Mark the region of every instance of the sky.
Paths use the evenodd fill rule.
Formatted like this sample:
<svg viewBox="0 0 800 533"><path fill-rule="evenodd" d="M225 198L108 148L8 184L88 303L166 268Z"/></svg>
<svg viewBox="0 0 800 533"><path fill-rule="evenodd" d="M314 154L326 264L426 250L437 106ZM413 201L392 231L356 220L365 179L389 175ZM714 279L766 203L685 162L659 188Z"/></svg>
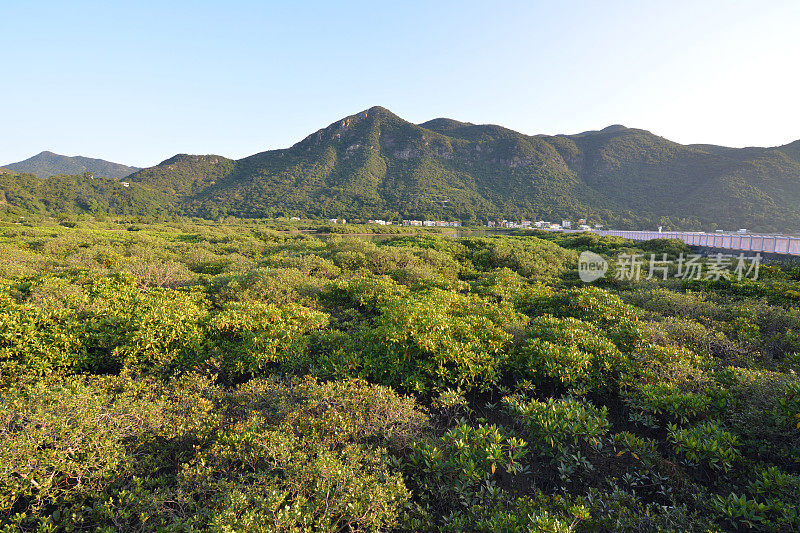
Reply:
<svg viewBox="0 0 800 533"><path fill-rule="evenodd" d="M443 116L469 122L499 124L527 134L577 133L616 124L641 128L682 143L707 143L731 146L778 146L800 138L800 1L668 1L542 2L472 1L404 2L176 1L70 1L0 0L0 164L14 162L46 150L67 155L84 155L136 166L151 166L177 153L214 154L237 158L270 149L288 147L313 132L343 117L378 104L415 123Z"/></svg>

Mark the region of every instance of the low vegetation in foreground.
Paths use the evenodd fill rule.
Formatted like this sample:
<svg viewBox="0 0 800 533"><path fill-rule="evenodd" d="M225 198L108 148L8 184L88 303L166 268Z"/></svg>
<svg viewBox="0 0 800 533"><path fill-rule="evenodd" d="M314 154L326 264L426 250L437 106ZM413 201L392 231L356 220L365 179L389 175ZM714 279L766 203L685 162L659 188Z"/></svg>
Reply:
<svg viewBox="0 0 800 533"><path fill-rule="evenodd" d="M607 279L586 286L577 277L577 253L588 249L607 256L635 252L675 255L689 251L675 240L643 243L591 235L499 236L386 235L375 239L281 231L262 223L125 223L80 221L68 223L2 224L0 252L0 523L1 531L603 531L795 531L800 529L800 269L790 264L762 265L759 280L634 281Z"/></svg>

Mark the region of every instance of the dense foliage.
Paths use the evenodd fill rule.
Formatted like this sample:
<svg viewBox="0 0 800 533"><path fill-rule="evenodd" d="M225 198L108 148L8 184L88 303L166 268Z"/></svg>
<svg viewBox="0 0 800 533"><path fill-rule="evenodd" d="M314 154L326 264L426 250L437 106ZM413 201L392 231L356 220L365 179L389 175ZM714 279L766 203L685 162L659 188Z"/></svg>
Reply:
<svg viewBox="0 0 800 533"><path fill-rule="evenodd" d="M800 525L800 300L796 265L765 264L760 280L640 281L607 279L585 286L576 277L577 253L588 248L608 256L624 251L675 254L686 250L675 241L634 242L586 235L560 237L412 234L370 238L280 230L255 221L130 223L77 220L70 222L0 223L0 528L4 531L660 531L797 530Z"/></svg>

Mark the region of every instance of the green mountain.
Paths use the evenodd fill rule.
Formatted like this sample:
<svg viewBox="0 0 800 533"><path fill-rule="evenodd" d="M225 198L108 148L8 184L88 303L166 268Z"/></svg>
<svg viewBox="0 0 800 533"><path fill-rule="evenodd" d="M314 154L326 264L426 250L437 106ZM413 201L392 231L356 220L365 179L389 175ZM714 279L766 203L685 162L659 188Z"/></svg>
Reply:
<svg viewBox="0 0 800 533"><path fill-rule="evenodd" d="M215 185L217 181L229 175L235 168L235 161L217 155L198 155L178 154L152 167L141 170L129 178L129 180L170 196L179 201L183 200L204 190L208 187Z"/></svg>
<svg viewBox="0 0 800 533"><path fill-rule="evenodd" d="M800 231L800 141L776 148L731 148L709 145L681 145L645 131L617 125L573 135L526 135L495 125L478 125L442 118L415 125L380 107L373 107L315 132L288 149L266 151L236 161L213 155L179 155L129 176L130 188L162 212L210 217L230 214L247 217L300 216L356 219L379 218L446 218L474 222L500 218L552 220L586 218L591 222L622 228L663 227L684 229L745 228L763 231Z"/></svg>
<svg viewBox="0 0 800 533"><path fill-rule="evenodd" d="M111 162L100 159L96 159L79 156L70 157L57 154L48 151L44 151L34 156L21 162L2 165L8 170L23 173L29 173L41 178L46 178L60 174L73 175L88 172L100 177L105 177L119 179L123 178L138 170L138 167L133 167Z"/></svg>

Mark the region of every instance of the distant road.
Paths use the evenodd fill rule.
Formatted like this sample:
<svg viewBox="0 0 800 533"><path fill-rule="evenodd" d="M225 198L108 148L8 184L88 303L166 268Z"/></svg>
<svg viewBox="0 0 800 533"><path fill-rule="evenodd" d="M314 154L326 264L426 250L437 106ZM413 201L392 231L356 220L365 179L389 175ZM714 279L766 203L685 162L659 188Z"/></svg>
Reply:
<svg viewBox="0 0 800 533"><path fill-rule="evenodd" d="M679 239L689 245L731 250L792 255L800 255L800 237L794 237L783 235L768 234L683 232L632 231L612 230L590 230L602 236L617 236L635 240L666 239Z"/></svg>

